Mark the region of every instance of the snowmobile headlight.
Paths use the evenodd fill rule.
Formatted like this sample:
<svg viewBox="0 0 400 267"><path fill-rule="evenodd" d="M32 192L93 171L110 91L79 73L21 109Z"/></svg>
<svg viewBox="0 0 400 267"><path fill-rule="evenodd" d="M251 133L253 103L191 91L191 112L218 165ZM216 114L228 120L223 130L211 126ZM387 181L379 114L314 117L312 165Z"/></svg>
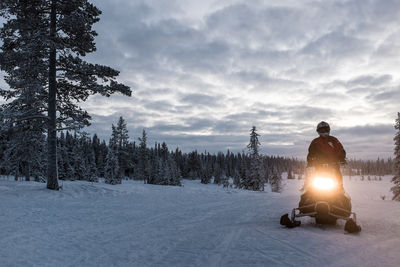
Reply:
<svg viewBox="0 0 400 267"><path fill-rule="evenodd" d="M333 190L336 185L335 181L331 178L321 177L316 177L313 181L313 185L316 189L323 190Z"/></svg>

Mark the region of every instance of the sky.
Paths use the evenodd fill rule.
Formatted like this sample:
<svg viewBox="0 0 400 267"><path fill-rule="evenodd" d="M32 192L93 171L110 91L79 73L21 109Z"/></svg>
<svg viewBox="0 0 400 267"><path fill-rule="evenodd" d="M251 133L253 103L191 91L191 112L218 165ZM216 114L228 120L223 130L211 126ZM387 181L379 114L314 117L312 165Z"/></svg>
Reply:
<svg viewBox="0 0 400 267"><path fill-rule="evenodd" d="M93 0L94 4L104 12L94 27L99 35L96 39L97 51L86 57L88 61L111 66L121 72L118 80L130 86L133 92L132 97L117 95L111 97L93 96L81 105L93 116L92 125L84 130L108 141L111 131L111 123L116 124L120 115L126 119L131 140L136 141L144 128L148 133L150 145L156 141L166 142L170 149L180 148L186 152L193 150L214 152L230 150L236 152L246 150L251 126L256 126L260 135L261 152L265 154L304 158L311 140L317 136L315 130L317 123L323 120L331 124L331 134L339 138L346 150L349 158L373 159L390 157L393 153L394 122L400 109L400 76L397 69L400 63L400 1L381 0L317 1L283 0L279 1L211 0Z"/></svg>

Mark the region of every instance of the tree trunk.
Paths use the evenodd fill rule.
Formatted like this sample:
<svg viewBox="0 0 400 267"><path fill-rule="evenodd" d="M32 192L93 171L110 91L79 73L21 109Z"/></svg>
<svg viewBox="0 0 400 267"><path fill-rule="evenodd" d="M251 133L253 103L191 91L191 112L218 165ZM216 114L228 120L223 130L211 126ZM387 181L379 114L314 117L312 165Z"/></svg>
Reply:
<svg viewBox="0 0 400 267"><path fill-rule="evenodd" d="M48 105L48 119L49 117L48 126L48 148L47 183L47 189L57 190L59 189L57 173L57 155L56 151L57 147L56 130L56 96L57 92L56 75L56 49L55 45L56 29L56 0L53 0L51 4L50 27L50 40L49 71L49 82Z"/></svg>
<svg viewBox="0 0 400 267"><path fill-rule="evenodd" d="M25 162L24 167L24 171L25 181L30 181L30 164L29 162Z"/></svg>

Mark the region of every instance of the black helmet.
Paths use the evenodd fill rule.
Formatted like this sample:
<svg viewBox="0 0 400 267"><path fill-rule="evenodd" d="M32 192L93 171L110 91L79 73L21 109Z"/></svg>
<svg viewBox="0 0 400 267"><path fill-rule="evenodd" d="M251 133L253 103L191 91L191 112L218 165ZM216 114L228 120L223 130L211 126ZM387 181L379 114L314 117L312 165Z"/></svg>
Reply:
<svg viewBox="0 0 400 267"><path fill-rule="evenodd" d="M328 132L329 134L330 130L330 127L328 123L324 121L321 121L317 126L316 132L317 131L319 133Z"/></svg>

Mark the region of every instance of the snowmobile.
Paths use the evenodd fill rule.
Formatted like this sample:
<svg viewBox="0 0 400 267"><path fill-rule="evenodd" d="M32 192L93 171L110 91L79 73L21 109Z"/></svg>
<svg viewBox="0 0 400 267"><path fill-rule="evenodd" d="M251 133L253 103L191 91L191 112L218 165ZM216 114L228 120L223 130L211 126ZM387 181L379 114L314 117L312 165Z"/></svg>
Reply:
<svg viewBox="0 0 400 267"><path fill-rule="evenodd" d="M357 224L356 215L352 210L350 196L345 192L341 183L341 175L338 168L325 164L315 169L312 173L307 175L304 187L305 191L301 196L299 207L292 210L290 219L288 214L286 214L281 217L280 224L290 228L300 226L301 221L295 219L308 216L315 218L316 224L322 224L335 225L338 219L345 220L346 222L344 230L350 233L357 233L361 231L361 227Z"/></svg>

